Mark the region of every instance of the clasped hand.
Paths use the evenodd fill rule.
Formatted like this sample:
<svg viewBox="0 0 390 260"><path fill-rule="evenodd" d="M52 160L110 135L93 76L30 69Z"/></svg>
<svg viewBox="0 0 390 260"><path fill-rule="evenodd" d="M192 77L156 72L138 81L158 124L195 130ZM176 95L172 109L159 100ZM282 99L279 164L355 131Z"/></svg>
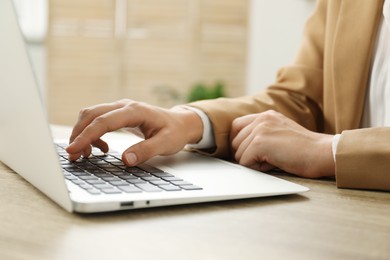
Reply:
<svg viewBox="0 0 390 260"><path fill-rule="evenodd" d="M232 147L235 159L242 165L261 171L267 171L277 167L287 172L295 174L303 177L316 178L327 176L331 176L335 174L335 166L332 151L332 146L333 136L310 131L298 124L294 121L277 112L271 110L257 114L252 114L238 118L233 121L230 135Z"/></svg>

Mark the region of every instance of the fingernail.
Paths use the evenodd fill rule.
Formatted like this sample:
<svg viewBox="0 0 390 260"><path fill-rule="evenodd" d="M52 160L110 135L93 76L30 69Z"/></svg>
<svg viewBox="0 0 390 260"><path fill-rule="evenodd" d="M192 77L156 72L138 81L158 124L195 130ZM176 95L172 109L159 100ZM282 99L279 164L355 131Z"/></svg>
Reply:
<svg viewBox="0 0 390 260"><path fill-rule="evenodd" d="M79 159L80 158L80 154L70 154L69 153L68 158L70 161L75 161Z"/></svg>
<svg viewBox="0 0 390 260"><path fill-rule="evenodd" d="M133 165L135 164L137 160L137 156L133 153L129 153L125 155L126 159L126 160L129 165Z"/></svg>
<svg viewBox="0 0 390 260"><path fill-rule="evenodd" d="M68 150L68 149L72 150L76 145L76 141L74 141L68 145L68 148L67 146L65 150L69 151Z"/></svg>

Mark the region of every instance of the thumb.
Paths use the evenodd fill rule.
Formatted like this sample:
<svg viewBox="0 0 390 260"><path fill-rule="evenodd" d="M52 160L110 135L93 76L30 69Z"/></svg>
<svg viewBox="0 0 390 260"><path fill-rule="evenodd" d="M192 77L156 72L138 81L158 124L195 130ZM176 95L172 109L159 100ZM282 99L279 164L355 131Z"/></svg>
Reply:
<svg viewBox="0 0 390 260"><path fill-rule="evenodd" d="M149 139L140 142L132 146L123 152L122 159L125 164L129 166L134 166L138 164L142 163L148 160L157 155L167 154L171 154L177 152L177 150L174 150L172 146L167 145L166 138L164 140L161 135L156 135Z"/></svg>

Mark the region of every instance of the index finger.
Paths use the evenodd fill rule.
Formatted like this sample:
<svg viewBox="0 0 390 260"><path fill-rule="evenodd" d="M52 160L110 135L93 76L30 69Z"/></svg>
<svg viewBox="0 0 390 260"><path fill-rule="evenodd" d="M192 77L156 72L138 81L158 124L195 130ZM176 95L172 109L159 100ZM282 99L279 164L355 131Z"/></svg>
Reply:
<svg viewBox="0 0 390 260"><path fill-rule="evenodd" d="M121 102L112 102L114 103L109 103L101 104L87 108L81 110L79 114L78 120L73 128L70 138L69 143L72 143L89 124L96 118L111 111L112 111L124 106Z"/></svg>
<svg viewBox="0 0 390 260"><path fill-rule="evenodd" d="M66 149L68 153L73 154L77 154L88 148L92 144L98 141L105 133L109 132L126 127L136 127L142 124L143 120L140 112L132 108L125 106L106 113L97 117L90 122L77 136L70 145Z"/></svg>

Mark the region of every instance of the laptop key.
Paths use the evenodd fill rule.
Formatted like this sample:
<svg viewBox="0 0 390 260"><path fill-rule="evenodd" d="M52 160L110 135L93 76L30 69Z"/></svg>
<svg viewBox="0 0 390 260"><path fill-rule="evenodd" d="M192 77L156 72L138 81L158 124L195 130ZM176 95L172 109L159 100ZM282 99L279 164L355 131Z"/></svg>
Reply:
<svg viewBox="0 0 390 260"><path fill-rule="evenodd" d="M108 182L113 181L117 181L121 180L117 177L111 176L107 177L101 177L102 180L103 178L103 180Z"/></svg>
<svg viewBox="0 0 390 260"><path fill-rule="evenodd" d="M118 186L118 189L122 190L123 192L130 193L139 193L143 191L137 187L129 185L130 186Z"/></svg>
<svg viewBox="0 0 390 260"><path fill-rule="evenodd" d="M109 172L117 171L118 172L123 172L122 170L117 167L110 165L112 166L106 165L100 165L99 167Z"/></svg>
<svg viewBox="0 0 390 260"><path fill-rule="evenodd" d="M171 185L171 183L160 179L158 180L150 181L151 184L152 182L152 184L160 186L161 185Z"/></svg>
<svg viewBox="0 0 390 260"><path fill-rule="evenodd" d="M114 171L116 172L112 172L110 173L117 176L121 176L128 175L128 173L121 171Z"/></svg>
<svg viewBox="0 0 390 260"><path fill-rule="evenodd" d="M97 180L99 179L95 176L91 175L87 176L79 176L80 179L85 180Z"/></svg>
<svg viewBox="0 0 390 260"><path fill-rule="evenodd" d="M163 191L160 188L154 185L147 183L143 184L139 183L141 184L135 184L136 186L144 191L149 192L156 192Z"/></svg>
<svg viewBox="0 0 390 260"><path fill-rule="evenodd" d="M77 180L71 180L74 184L78 185L85 184L85 182L79 179L75 179Z"/></svg>
<svg viewBox="0 0 390 260"><path fill-rule="evenodd" d="M141 178L142 176L142 178L147 177L154 177L149 173L143 172L141 173L132 173L133 175Z"/></svg>
<svg viewBox="0 0 390 260"><path fill-rule="evenodd" d="M88 184L82 184L78 186L81 187L81 188L86 190L93 189L94 189L94 187Z"/></svg>
<svg viewBox="0 0 390 260"><path fill-rule="evenodd" d="M114 188L107 188L105 189L101 189L102 192L106 194L118 194L123 193L119 190Z"/></svg>
<svg viewBox="0 0 390 260"><path fill-rule="evenodd" d="M65 178L69 180L74 180L79 179L77 177L70 175L65 175Z"/></svg>
<svg viewBox="0 0 390 260"><path fill-rule="evenodd" d="M109 162L113 165L114 165L118 167L120 166L121 167L127 167L123 162L118 160L119 161L113 162Z"/></svg>
<svg viewBox="0 0 390 260"><path fill-rule="evenodd" d="M105 161L111 163L117 163L122 161L117 158L110 156L108 156L102 159Z"/></svg>
<svg viewBox="0 0 390 260"><path fill-rule="evenodd" d="M126 171L133 174L141 174L146 172L138 168L134 167L126 167L125 170Z"/></svg>
<svg viewBox="0 0 390 260"><path fill-rule="evenodd" d="M144 184L149 183L145 181L140 179L128 179L126 180L128 183L135 184Z"/></svg>
<svg viewBox="0 0 390 260"><path fill-rule="evenodd" d="M116 180L118 181L112 181L108 182L112 185L117 186L125 186L129 185L129 183L125 181L121 180Z"/></svg>
<svg viewBox="0 0 390 260"><path fill-rule="evenodd" d="M142 177L142 179L149 182L161 180L161 179L154 176L149 176L147 177Z"/></svg>
<svg viewBox="0 0 390 260"><path fill-rule="evenodd" d="M98 168L94 168L96 169L86 169L86 171L93 174L102 173L108 173L102 169Z"/></svg>
<svg viewBox="0 0 390 260"><path fill-rule="evenodd" d="M154 176L162 178L160 177L175 177L175 176L166 172L159 172L157 173L152 173Z"/></svg>
<svg viewBox="0 0 390 260"><path fill-rule="evenodd" d="M137 165L137 167L147 172L152 173L159 173L163 172L162 170L147 164L139 164L141 165Z"/></svg>
<svg viewBox="0 0 390 260"><path fill-rule="evenodd" d="M171 181L172 184L179 186L194 185L191 183L186 181L180 180L182 181Z"/></svg>
<svg viewBox="0 0 390 260"><path fill-rule="evenodd" d="M84 159L79 159L79 160L72 162L68 162L70 163L78 166L83 167L91 166L91 163L88 161Z"/></svg>
<svg viewBox="0 0 390 260"><path fill-rule="evenodd" d="M69 166L63 166L62 168L69 172L76 172L80 171L80 168L77 167L73 165Z"/></svg>
<svg viewBox="0 0 390 260"><path fill-rule="evenodd" d="M183 179L175 177L163 177L165 176L161 177L163 179L167 181L183 181Z"/></svg>
<svg viewBox="0 0 390 260"><path fill-rule="evenodd" d="M198 186L194 185L183 185L185 186L180 186L182 189L187 190L202 190L202 188Z"/></svg>
<svg viewBox="0 0 390 260"><path fill-rule="evenodd" d="M168 191L180 191L181 189L180 187L170 184L166 185L159 185L160 188L165 190Z"/></svg>
<svg viewBox="0 0 390 260"><path fill-rule="evenodd" d="M106 183L102 180L98 179L94 180L96 179L92 180L85 180L85 182L93 185L94 184L104 184Z"/></svg>
<svg viewBox="0 0 390 260"><path fill-rule="evenodd" d="M98 190L96 189L95 189L87 189L86 191L91 194L94 195L98 195L102 193Z"/></svg>
<svg viewBox="0 0 390 260"><path fill-rule="evenodd" d="M73 172L71 173L72 175L80 177L81 176L90 176L92 175L88 173L83 171L79 171L77 172Z"/></svg>
<svg viewBox="0 0 390 260"><path fill-rule="evenodd" d="M106 184L93 184L94 187L101 190L102 189L112 189L113 187L112 185Z"/></svg>
<svg viewBox="0 0 390 260"><path fill-rule="evenodd" d="M95 174L94 175L100 178L112 177L116 177L112 175L109 173L97 173Z"/></svg>
<svg viewBox="0 0 390 260"><path fill-rule="evenodd" d="M129 174L127 175L117 176L120 178L126 180L134 179L138 179L139 178L133 175Z"/></svg>

